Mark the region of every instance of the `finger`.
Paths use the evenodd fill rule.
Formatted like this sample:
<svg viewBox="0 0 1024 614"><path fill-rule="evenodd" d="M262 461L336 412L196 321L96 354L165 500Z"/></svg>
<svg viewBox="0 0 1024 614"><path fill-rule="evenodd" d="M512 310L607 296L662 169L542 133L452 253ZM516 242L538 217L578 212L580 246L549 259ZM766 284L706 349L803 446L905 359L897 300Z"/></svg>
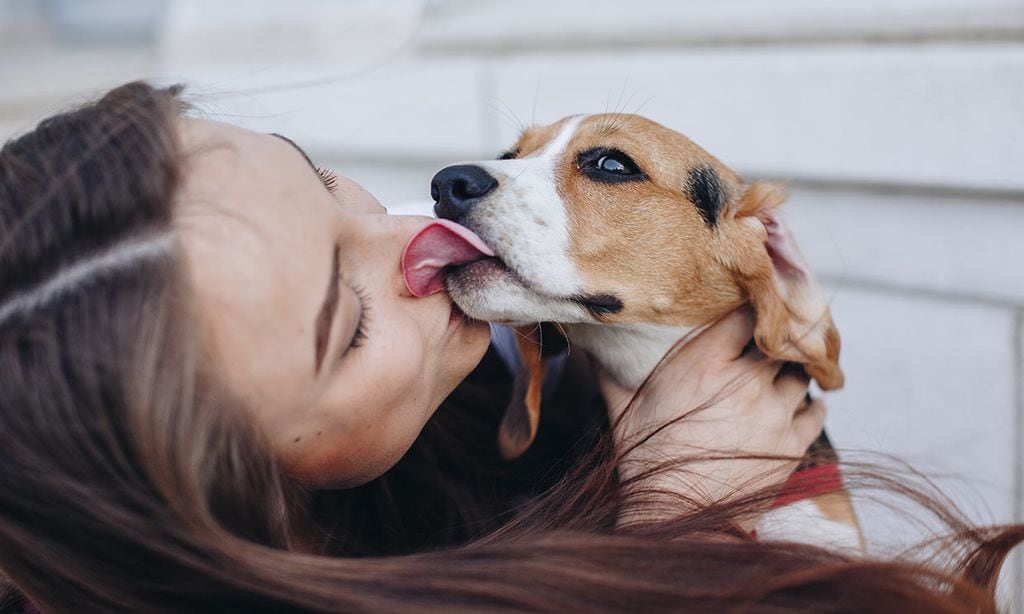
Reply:
<svg viewBox="0 0 1024 614"><path fill-rule="evenodd" d="M725 357L732 359L740 355L753 338L755 325L755 316L753 310L748 306L744 306L731 312L707 329L700 335L699 340L706 345L706 349Z"/></svg>
<svg viewBox="0 0 1024 614"><path fill-rule="evenodd" d="M809 383L811 378L807 373L803 365L795 362L785 361L762 357L758 359L759 367L759 375L766 378L770 378L770 381L776 383L783 378L800 379Z"/></svg>
<svg viewBox="0 0 1024 614"><path fill-rule="evenodd" d="M787 393L795 387L794 380L803 380L805 384L805 389L810 380L801 366L797 364L768 357L756 352L748 352L735 362L736 366L744 365L757 380L759 385L765 394L773 394L780 399L783 390ZM787 401L785 407L792 407ZM782 382L783 378L787 382Z"/></svg>
<svg viewBox="0 0 1024 614"><path fill-rule="evenodd" d="M689 357L700 356L700 362L717 361L730 361L741 355L753 336L755 321L753 311L748 307L741 307L713 323L693 339L681 347L675 356L670 359L671 362L686 362Z"/></svg>
<svg viewBox="0 0 1024 614"><path fill-rule="evenodd" d="M784 367L775 380L774 387L775 393L785 404L794 413L805 405L805 399L809 385L809 379L803 373L801 369L798 373Z"/></svg>
<svg viewBox="0 0 1024 614"><path fill-rule="evenodd" d="M806 441L805 448L810 446L818 437L824 428L825 419L827 414L827 406L821 398L813 399L795 414L793 421L793 431L796 437L798 437L802 443Z"/></svg>

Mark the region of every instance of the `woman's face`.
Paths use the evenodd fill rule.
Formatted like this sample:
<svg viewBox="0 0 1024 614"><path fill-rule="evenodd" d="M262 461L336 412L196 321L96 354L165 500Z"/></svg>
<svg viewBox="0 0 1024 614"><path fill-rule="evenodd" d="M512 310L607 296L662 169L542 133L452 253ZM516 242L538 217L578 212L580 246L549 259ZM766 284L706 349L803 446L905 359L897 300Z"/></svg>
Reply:
<svg viewBox="0 0 1024 614"><path fill-rule="evenodd" d="M488 325L455 316L446 293L415 299L404 287L399 256L409 238L427 223L427 217L389 216L376 199L350 179L318 171L296 146L282 137L253 133L224 124L183 118L179 130L186 160L184 183L176 212L205 346L218 370L226 375L230 389L247 403L289 473L306 483L319 486L347 486L369 481L391 467L406 451L440 403L481 359L489 340Z"/></svg>

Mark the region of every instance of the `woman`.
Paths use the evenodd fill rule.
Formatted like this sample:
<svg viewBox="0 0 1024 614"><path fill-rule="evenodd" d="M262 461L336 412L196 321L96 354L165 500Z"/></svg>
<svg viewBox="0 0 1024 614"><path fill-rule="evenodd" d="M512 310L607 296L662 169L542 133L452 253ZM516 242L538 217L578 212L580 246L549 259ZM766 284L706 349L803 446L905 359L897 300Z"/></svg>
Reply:
<svg viewBox="0 0 1024 614"><path fill-rule="evenodd" d="M460 318L444 294L415 299L405 290L398 265L401 249L426 219L385 215L380 205L354 182L317 167L288 139L182 117L175 92L132 83L79 110L51 118L0 151L0 569L11 588L6 607L60 611L669 610L974 611L994 609L992 583L1005 552L1021 537L1019 528L963 534L960 543L972 549L957 572L907 563L856 561L806 546L760 543L744 532L821 428L821 406L798 410L807 382L778 374L782 366L743 350L752 333L749 318L740 312L720 322L673 357L626 409L629 392L604 383L602 396L585 361L568 364L535 447L516 463L503 464L494 452L494 436L508 389L507 371L489 346L488 325ZM646 468L623 464L635 449L643 458L676 459ZM731 453L725 461L700 457L709 447ZM677 419L695 403L702 403L700 419ZM667 424L652 437L641 429L650 424ZM617 420L610 429L605 400Z"/></svg>

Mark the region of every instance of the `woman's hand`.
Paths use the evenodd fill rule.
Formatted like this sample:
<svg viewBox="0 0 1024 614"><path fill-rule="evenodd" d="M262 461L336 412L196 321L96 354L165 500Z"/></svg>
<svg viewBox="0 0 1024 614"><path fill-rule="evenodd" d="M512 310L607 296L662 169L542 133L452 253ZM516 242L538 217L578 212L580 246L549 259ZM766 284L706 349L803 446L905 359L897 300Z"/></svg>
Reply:
<svg viewBox="0 0 1024 614"><path fill-rule="evenodd" d="M608 405L618 452L625 455L618 466L623 483L632 491L652 489L673 494L671 509L678 514L680 497L695 507L752 493L785 480L822 429L826 409L820 401L805 402L808 382L801 369L784 368L785 364L765 357L755 349L746 349L753 335L754 322L752 312L742 308L716 323L666 358L629 406L635 392L621 387L602 372L599 381ZM663 514L648 506L643 520L657 519ZM672 466L668 461L692 459ZM664 468L651 474L653 467Z"/></svg>

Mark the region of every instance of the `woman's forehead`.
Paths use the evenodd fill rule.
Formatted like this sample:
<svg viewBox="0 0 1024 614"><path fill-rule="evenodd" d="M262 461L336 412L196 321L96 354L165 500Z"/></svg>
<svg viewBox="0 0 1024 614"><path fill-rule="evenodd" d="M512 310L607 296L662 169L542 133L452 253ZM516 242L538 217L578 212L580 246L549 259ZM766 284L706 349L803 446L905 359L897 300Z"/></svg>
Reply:
<svg viewBox="0 0 1024 614"><path fill-rule="evenodd" d="M218 213L237 222L272 242L298 234L308 233L317 223L315 219L325 213L320 205L325 195L315 173L300 153L287 143L270 135L256 133L225 124L203 120L184 120L181 131L184 176L176 207L181 218L201 213L202 217Z"/></svg>
<svg viewBox="0 0 1024 614"><path fill-rule="evenodd" d="M273 136L254 132L225 123L193 118L183 118L178 125L177 133L180 141L186 182L200 180L213 180L216 184L225 179L247 174L250 182L269 183L280 183L289 175L304 168L301 156L294 149Z"/></svg>

